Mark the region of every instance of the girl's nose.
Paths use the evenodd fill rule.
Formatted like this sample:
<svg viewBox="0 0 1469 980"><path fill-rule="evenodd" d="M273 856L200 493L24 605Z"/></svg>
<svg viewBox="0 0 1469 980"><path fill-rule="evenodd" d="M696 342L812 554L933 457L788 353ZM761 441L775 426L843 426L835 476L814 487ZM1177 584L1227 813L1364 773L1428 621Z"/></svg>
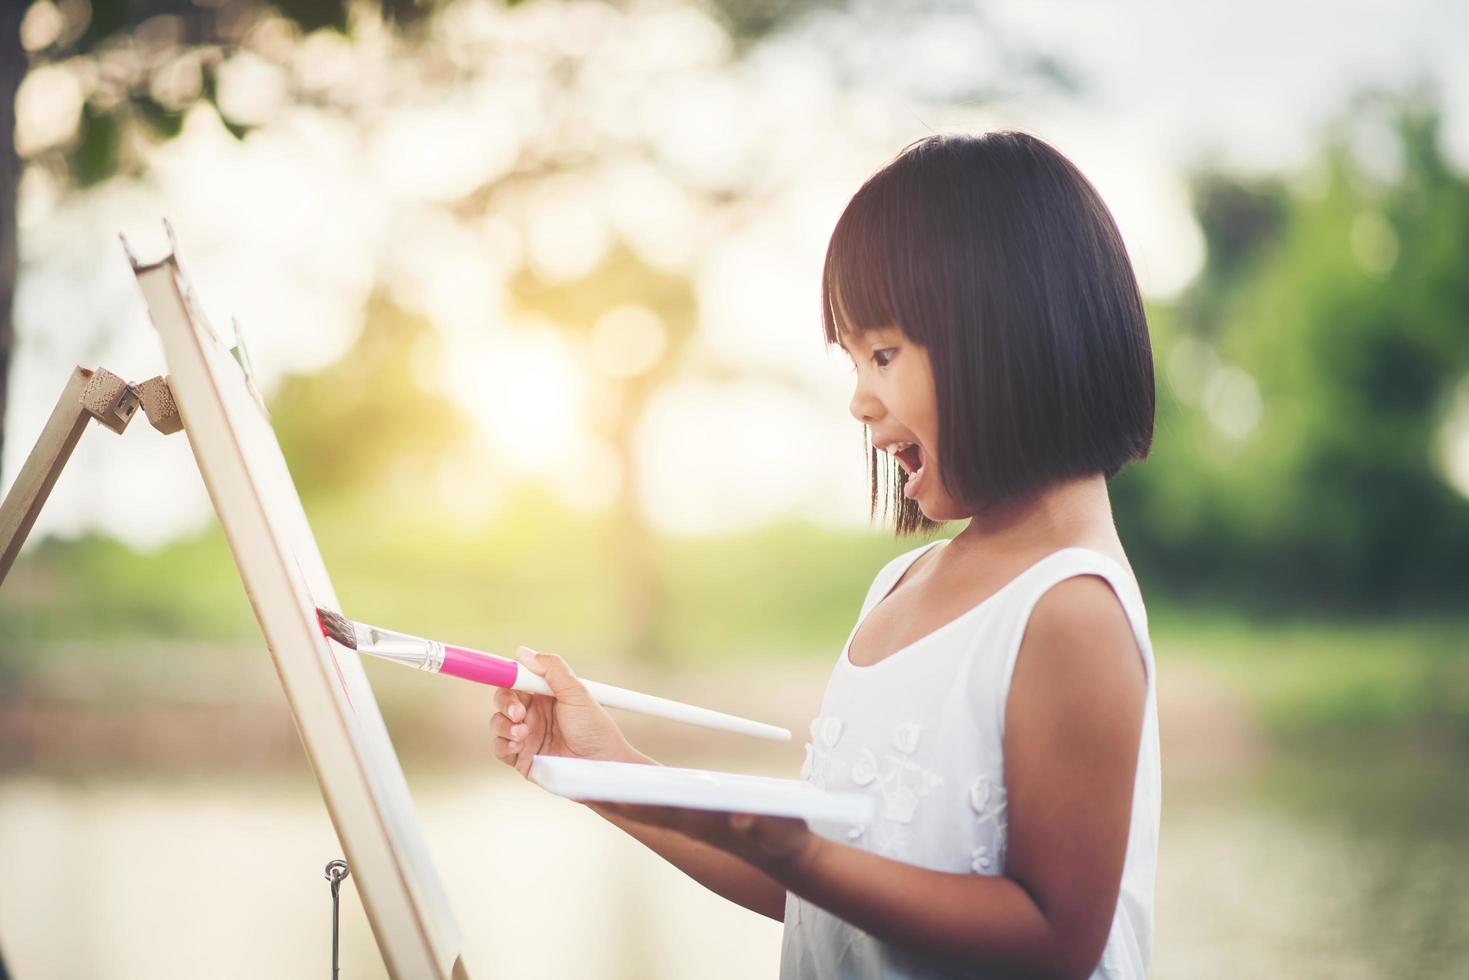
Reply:
<svg viewBox="0 0 1469 980"><path fill-rule="evenodd" d="M870 425L880 417L881 411L880 402L864 389L863 385L859 383L856 388L849 404L849 410L855 419L864 424Z"/></svg>

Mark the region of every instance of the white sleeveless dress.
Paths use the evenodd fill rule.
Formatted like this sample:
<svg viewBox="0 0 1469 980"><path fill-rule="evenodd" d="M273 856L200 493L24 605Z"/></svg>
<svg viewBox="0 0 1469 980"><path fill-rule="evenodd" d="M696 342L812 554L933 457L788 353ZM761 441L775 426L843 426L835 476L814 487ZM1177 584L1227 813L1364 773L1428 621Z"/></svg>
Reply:
<svg viewBox="0 0 1469 980"><path fill-rule="evenodd" d="M1005 869L1007 810L1002 747L1006 704L1020 644L1032 607L1046 590L1069 576L1098 575L1111 584L1131 623L1147 674L1146 702L1121 890L1104 953L1092 975L1093 980L1142 980L1151 958L1155 874L1161 800L1160 760L1154 661L1141 592L1126 568L1096 550L1072 547L1047 555L974 608L875 664L859 668L847 656L858 627L924 550L948 543L942 539L894 558L876 576L826 689L820 715L813 721L802 778L822 788L870 793L877 799L876 818L865 828L812 823L813 830L825 837L918 866L949 872L1002 875ZM805 980L979 976L936 961L919 951L883 942L788 891L781 961L782 980Z"/></svg>

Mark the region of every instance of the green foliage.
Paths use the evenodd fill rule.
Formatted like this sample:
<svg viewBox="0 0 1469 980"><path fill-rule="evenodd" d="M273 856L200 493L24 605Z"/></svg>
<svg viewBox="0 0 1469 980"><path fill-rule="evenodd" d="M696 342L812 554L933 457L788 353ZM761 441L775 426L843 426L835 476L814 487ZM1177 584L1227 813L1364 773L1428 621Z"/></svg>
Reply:
<svg viewBox="0 0 1469 980"><path fill-rule="evenodd" d="M121 122L114 113L98 108L94 101L89 100L83 106L78 139L70 156L71 172L78 185L84 187L95 184L112 175L118 166L122 129Z"/></svg>
<svg viewBox="0 0 1469 980"><path fill-rule="evenodd" d="M1153 643L1162 656L1200 662L1237 692L1259 720L1277 737L1306 739L1324 733L1354 733L1364 737L1413 728L1436 733L1461 746L1469 748L1469 634L1463 617L1354 619L1334 622L1298 617L1282 620L1248 619L1236 613L1198 615L1195 610L1159 604L1153 619Z"/></svg>
<svg viewBox="0 0 1469 980"><path fill-rule="evenodd" d="M1250 597L1263 604L1386 608L1461 601L1469 589L1469 503L1439 470L1435 447L1448 398L1469 370L1469 182L1448 167L1438 148L1436 111L1411 103L1393 108L1390 118L1402 172L1390 179L1373 178L1338 135L1323 151L1314 184L1234 185L1218 174L1203 177L1200 216L1211 251L1197 288L1176 309L1153 314L1160 408L1153 460L1118 481L1119 513L1142 564L1155 579ZM1258 404L1258 422L1242 422Z"/></svg>
<svg viewBox="0 0 1469 980"><path fill-rule="evenodd" d="M594 676L595 664L615 655L608 647L622 617L610 520L561 511L539 487L528 486L506 503L506 518L476 529L455 528L431 512L405 513L365 498L322 500L307 510L346 614L503 653L522 643L561 653ZM1306 740L1328 735L1434 734L1454 745L1469 746L1469 634L1464 616L1328 619L1303 614L1274 620L1169 603L1150 591L1153 640L1165 684L1171 664L1201 667L1233 689L1242 703L1275 737ZM0 593L0 697L23 695L30 680L46 674L54 651L74 670L91 661L126 674L115 658L186 649L196 668L221 674L245 670L239 659L264 646L221 531L215 528L147 554L101 538L46 542L24 554ZM918 543L877 533L841 532L793 524L733 535L656 539L655 566L666 611L659 630L670 668L712 667L765 659L831 665L849 634L871 578L886 560ZM413 710L432 710L432 698Z"/></svg>
<svg viewBox="0 0 1469 980"><path fill-rule="evenodd" d="M504 518L472 529L455 525L430 506L410 511L385 505L380 496L328 497L308 504L306 509L344 611L360 618L501 649L524 642L598 658L610 655L606 638L617 633L620 615L613 519L570 512L554 504L546 488L527 483L505 502ZM737 535L655 539L654 566L668 612L662 637L678 661L695 663L744 656L836 654L874 573L891 557L913 546L879 534L840 532L796 524ZM259 635L221 531L214 528L151 553L138 552L112 539L49 540L24 555L0 592L0 630L13 649L106 639L195 639L212 642L244 640Z"/></svg>
<svg viewBox="0 0 1469 980"><path fill-rule="evenodd" d="M294 22L306 33L323 28L329 28L345 34L348 29L348 3L344 0L273 0L273 4L283 16ZM385 4L384 7L396 7L402 4ZM410 7L419 6L409 2Z"/></svg>
<svg viewBox="0 0 1469 980"><path fill-rule="evenodd" d="M914 538L898 541L885 534L836 532L801 524L781 524L733 535L661 539L658 546L661 590L667 609L662 623L664 646L682 657L730 659L812 655L835 658L847 636L873 576L890 559L923 543Z"/></svg>
<svg viewBox="0 0 1469 980"><path fill-rule="evenodd" d="M150 96L140 95L132 97L133 110L155 136L161 139L171 139L181 132L184 116L184 112L164 106Z"/></svg>
<svg viewBox="0 0 1469 980"><path fill-rule="evenodd" d="M123 637L177 637L227 639L248 636L257 629L220 530L213 529L201 536L177 541L152 554L142 554L111 538L92 535L73 541L47 539L21 557L0 591L0 633L7 638L0 661L46 643L83 640L102 641Z"/></svg>

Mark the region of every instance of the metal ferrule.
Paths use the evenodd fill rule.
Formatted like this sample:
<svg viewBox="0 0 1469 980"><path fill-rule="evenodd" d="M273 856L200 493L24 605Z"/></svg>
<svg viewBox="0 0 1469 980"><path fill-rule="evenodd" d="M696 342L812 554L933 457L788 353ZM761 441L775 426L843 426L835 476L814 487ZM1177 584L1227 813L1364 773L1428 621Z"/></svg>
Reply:
<svg viewBox="0 0 1469 980"><path fill-rule="evenodd" d="M359 652L413 667L428 672L437 673L442 667L445 657L445 647L440 642L356 622L357 648Z"/></svg>

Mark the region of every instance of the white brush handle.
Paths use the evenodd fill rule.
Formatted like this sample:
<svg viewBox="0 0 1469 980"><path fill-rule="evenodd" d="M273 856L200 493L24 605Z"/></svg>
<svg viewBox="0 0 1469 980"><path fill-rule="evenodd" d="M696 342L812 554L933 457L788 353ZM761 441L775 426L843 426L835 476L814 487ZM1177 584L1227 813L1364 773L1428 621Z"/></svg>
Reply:
<svg viewBox="0 0 1469 980"><path fill-rule="evenodd" d="M792 733L787 729L684 703L589 680L581 679L584 685L595 700L602 705L720 730L749 735L768 740L784 742L790 741ZM545 679L517 663L517 672L513 690L555 696Z"/></svg>

